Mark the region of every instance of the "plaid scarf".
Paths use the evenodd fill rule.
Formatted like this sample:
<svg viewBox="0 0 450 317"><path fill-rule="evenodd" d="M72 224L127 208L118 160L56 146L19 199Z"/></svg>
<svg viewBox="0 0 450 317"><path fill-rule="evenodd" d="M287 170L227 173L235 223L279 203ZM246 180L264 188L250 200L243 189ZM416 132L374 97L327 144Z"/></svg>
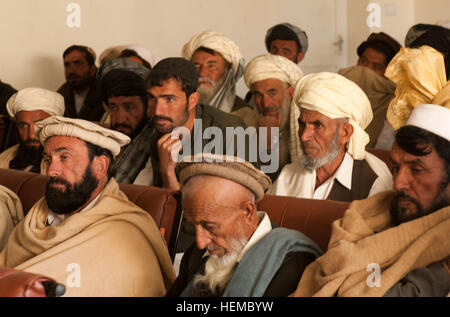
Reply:
<svg viewBox="0 0 450 317"><path fill-rule="evenodd" d="M118 158L115 163L116 173L115 179L120 183L133 183L139 173L144 167L150 155L151 151L150 140L156 131L153 127L150 120L143 128L141 132L135 137Z"/></svg>

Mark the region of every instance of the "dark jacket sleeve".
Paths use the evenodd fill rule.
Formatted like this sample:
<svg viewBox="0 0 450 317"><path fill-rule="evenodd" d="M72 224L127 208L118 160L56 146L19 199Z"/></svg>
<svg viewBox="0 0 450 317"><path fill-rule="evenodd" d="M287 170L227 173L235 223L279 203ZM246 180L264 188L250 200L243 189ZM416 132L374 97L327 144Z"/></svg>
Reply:
<svg viewBox="0 0 450 317"><path fill-rule="evenodd" d="M309 264L315 260L315 256L309 253L303 252L292 252L288 253L282 265L268 286L263 296L266 297L286 297L295 291L297 287L301 277L305 269Z"/></svg>

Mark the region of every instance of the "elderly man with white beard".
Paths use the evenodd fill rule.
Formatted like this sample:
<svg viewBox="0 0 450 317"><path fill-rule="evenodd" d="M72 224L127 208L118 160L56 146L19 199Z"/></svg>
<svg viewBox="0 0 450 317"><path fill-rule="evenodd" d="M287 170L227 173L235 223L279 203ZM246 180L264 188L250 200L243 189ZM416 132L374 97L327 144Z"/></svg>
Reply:
<svg viewBox="0 0 450 317"><path fill-rule="evenodd" d="M296 126L290 121L294 121L294 105L292 101L295 84L304 75L298 65L283 56L273 55L268 53L254 58L247 65L244 72L244 76L245 82L252 95L249 103L251 108L247 107L243 108L231 113L242 118L248 126L252 126L258 128L267 128L267 149L273 151L277 150L279 154L279 166L277 171L268 175L274 181L277 177L284 166L293 161L290 149L292 142L290 142L291 134L296 134L296 130L291 133L290 128ZM271 140L272 128L279 128L279 138L275 140Z"/></svg>
<svg viewBox="0 0 450 317"><path fill-rule="evenodd" d="M238 46L232 40L217 32L208 30L195 35L183 46L182 53L182 57L192 62L198 70L199 76L199 84L198 91L200 94L200 103L209 105L226 112L230 112L248 106L240 97L236 95L236 84L243 74L245 60Z"/></svg>
<svg viewBox="0 0 450 317"><path fill-rule="evenodd" d="M271 184L270 178L251 164L235 157L227 157L201 153L179 164L181 181L184 186L182 193L182 203L186 218L196 229L196 242L187 249L182 259L179 275L166 296L197 297L235 297L286 296L291 293L307 265L322 253L320 248L311 240L300 232L284 228L273 228L268 215L264 212L257 211L256 202L264 197L264 192Z"/></svg>
<svg viewBox="0 0 450 317"><path fill-rule="evenodd" d="M334 73L324 72L305 76L297 83L294 94L294 102L300 110L300 114L296 113L298 128L297 144L298 160L285 166L274 184L268 193L277 195L319 199L325 199L348 202L369 197L379 192L392 189L393 185L392 176L386 164L375 156L365 151L365 147L369 140L369 136L364 130L372 119L372 112L370 103L366 95L356 84L342 76Z"/></svg>

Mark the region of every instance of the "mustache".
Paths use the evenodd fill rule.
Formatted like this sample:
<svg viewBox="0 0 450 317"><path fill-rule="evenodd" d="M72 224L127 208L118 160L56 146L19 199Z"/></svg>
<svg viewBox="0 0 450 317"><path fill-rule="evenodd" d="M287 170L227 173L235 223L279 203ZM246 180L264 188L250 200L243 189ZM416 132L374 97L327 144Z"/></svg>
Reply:
<svg viewBox="0 0 450 317"><path fill-rule="evenodd" d="M121 128L126 128L132 130L134 129L129 125L124 123L118 123L113 125L112 126L111 128L115 130L118 130L118 128L123 127Z"/></svg>
<svg viewBox="0 0 450 317"><path fill-rule="evenodd" d="M72 187L71 186L71 184L67 181L64 179L60 177L49 177L48 181L47 182L48 185L57 184L65 185L68 188Z"/></svg>
<svg viewBox="0 0 450 317"><path fill-rule="evenodd" d="M152 117L153 122L157 120L158 119L162 120L166 120L173 123L173 119L168 117L155 115L155 116Z"/></svg>
<svg viewBox="0 0 450 317"><path fill-rule="evenodd" d="M215 83L215 82L210 79L211 78L205 77L199 77L199 82L206 82L212 85L216 84Z"/></svg>
<svg viewBox="0 0 450 317"><path fill-rule="evenodd" d="M24 143L26 145L37 143L41 144L39 143L41 142L37 139L30 139L32 138L25 140Z"/></svg>

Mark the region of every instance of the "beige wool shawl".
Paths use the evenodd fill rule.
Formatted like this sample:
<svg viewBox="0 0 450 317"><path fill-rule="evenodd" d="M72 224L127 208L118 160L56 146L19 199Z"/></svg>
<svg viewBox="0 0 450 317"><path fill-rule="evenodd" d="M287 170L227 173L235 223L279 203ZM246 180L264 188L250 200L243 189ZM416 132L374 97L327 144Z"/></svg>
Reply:
<svg viewBox="0 0 450 317"><path fill-rule="evenodd" d="M332 226L332 232L327 252L307 267L301 279L297 289L292 295L301 296L383 296L390 288L407 274L417 268L424 267L433 263L445 260L450 254L449 234L450 230L450 207L446 207L426 216L392 227L390 221L389 205L395 193L391 191L377 194L367 199L353 202L342 219L336 220ZM367 281L369 275L373 273L367 269L370 263L377 263L381 269L380 282L379 287L369 287Z"/></svg>
<svg viewBox="0 0 450 317"><path fill-rule="evenodd" d="M6 247L0 255L0 265L36 273L44 274L55 279L66 286L65 296L164 296L174 279L175 275L165 242L151 216L128 200L125 194L121 192L116 181L111 178L94 207L82 213L77 213L67 218L58 226L46 226L48 208L44 197L38 201L31 209L22 222L18 224L12 233Z"/></svg>
<svg viewBox="0 0 450 317"><path fill-rule="evenodd" d="M19 146L19 144L17 144L13 146L4 151L5 152L0 153L0 168L9 169L9 165L11 161L15 158L18 152Z"/></svg>
<svg viewBox="0 0 450 317"><path fill-rule="evenodd" d="M12 191L6 187L0 185L0 252L6 244L8 240L10 234L13 230L16 225L23 219L23 211L21 202L18 196Z"/></svg>

